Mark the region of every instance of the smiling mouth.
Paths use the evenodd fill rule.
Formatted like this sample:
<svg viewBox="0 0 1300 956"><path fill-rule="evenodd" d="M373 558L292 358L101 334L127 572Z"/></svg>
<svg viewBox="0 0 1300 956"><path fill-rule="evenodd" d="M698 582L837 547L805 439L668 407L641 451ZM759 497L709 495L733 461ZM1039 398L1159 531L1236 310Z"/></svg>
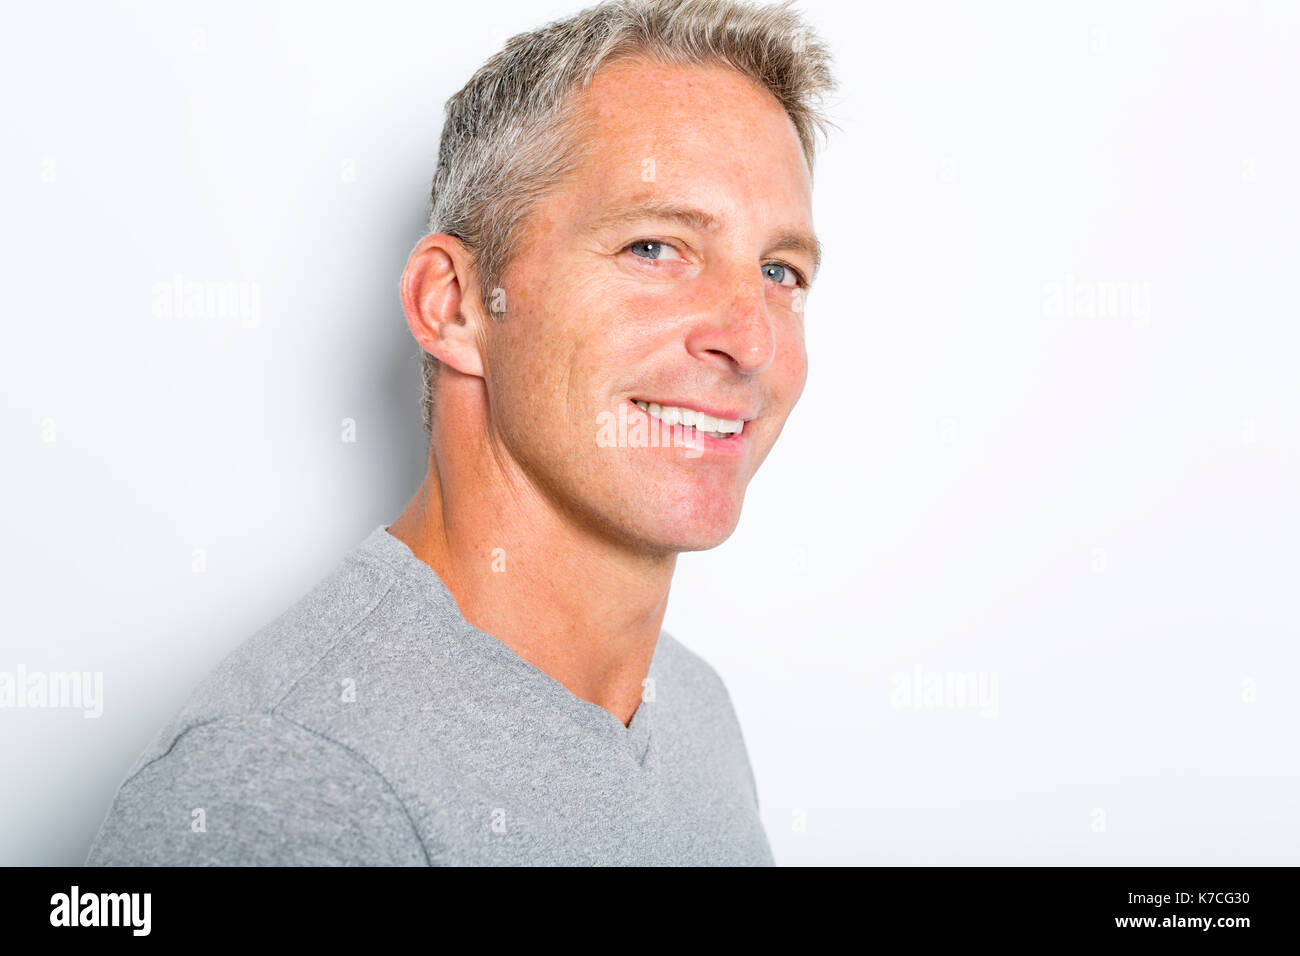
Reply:
<svg viewBox="0 0 1300 956"><path fill-rule="evenodd" d="M633 400L635 404L652 418L656 419L669 426L676 425L694 429L698 434L717 439L733 439L739 437L743 432L745 421L720 419L688 407L674 406L662 406L656 403L639 400Z"/></svg>

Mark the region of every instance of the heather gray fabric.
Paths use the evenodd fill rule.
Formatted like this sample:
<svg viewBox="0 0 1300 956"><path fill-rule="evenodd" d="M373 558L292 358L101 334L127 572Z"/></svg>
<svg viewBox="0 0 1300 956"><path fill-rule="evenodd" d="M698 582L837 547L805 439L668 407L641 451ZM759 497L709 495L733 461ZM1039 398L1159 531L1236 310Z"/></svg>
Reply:
<svg viewBox="0 0 1300 956"><path fill-rule="evenodd" d="M758 812L757 793L740 728L723 682L709 664L662 631L648 672L652 682L629 727L595 704L584 701L491 636L467 623L437 574L380 525L299 603L237 648L205 681L129 770L89 851L87 865L770 865L774 862Z"/></svg>

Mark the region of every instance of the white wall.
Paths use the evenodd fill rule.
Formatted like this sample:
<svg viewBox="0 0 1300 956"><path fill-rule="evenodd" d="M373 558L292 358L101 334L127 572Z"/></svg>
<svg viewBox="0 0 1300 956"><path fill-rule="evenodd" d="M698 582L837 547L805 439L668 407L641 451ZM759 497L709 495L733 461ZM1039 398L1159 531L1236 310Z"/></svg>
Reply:
<svg viewBox="0 0 1300 956"><path fill-rule="evenodd" d="M665 627L722 671L743 722L778 863L1299 863L1296 668L1300 445L1298 253L1300 13L1284 3L1008 4L803 2L838 57L837 133L817 170L815 220L828 255L807 312L811 382L748 498L739 531L716 551L682 556ZM536 1L458 5L138 4L15 7L0 42L7 147L0 154L7 343L0 352L5 490L0 667L103 672L103 717L67 710L0 710L0 863L79 863L127 766L221 656L294 601L372 528L397 516L422 472L417 350L401 317L396 281L421 228L445 100L506 37L577 9L580 4ZM239 316L160 317L155 288L179 276L255 294ZM904 688L967 673L985 680L983 700L906 701ZM1086 307L1096 293L1125 296L1097 315ZM341 419L357 421L357 442L340 442Z"/></svg>

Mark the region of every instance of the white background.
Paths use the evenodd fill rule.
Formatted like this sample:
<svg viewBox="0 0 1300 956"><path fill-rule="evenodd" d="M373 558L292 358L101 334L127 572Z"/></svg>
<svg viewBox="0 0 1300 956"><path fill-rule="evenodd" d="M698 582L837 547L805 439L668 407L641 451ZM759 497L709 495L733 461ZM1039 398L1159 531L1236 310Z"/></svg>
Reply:
<svg viewBox="0 0 1300 956"><path fill-rule="evenodd" d="M720 549L681 557L665 627L722 672L742 721L778 863L1300 863L1297 673L1300 186L1300 17L1294 5L1235 3L801 3L837 56L836 131L816 171L815 225L828 254L806 314L811 381L751 491L738 531ZM423 473L417 351L401 315L396 281L421 230L445 101L507 37L578 9L572 2L20 5L9 10L0 49L6 147L0 151L6 340L2 355L4 483L0 669L103 671L106 709L98 721L69 710L0 710L0 863L80 863L126 768L218 659L301 596L371 529L396 517ZM256 317L158 316L155 288L176 279L257 288ZM917 676L982 675L998 693L978 706L906 706L899 689ZM1110 288L1135 298L1089 314L1087 295ZM357 442L340 441L342 419L356 420Z"/></svg>

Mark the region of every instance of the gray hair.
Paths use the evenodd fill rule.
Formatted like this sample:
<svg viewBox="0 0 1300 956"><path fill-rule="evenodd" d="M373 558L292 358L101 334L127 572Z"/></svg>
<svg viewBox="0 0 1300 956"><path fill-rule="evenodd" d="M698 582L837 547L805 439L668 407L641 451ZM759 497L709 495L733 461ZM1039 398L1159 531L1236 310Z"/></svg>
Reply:
<svg viewBox="0 0 1300 956"><path fill-rule="evenodd" d="M456 235L473 254L482 303L489 304L513 255L514 245L531 209L568 175L580 160L586 124L579 122L571 91L585 89L600 68L621 59L648 57L671 65L727 65L766 88L786 110L797 132L811 176L817 137L833 125L820 109L820 99L835 88L829 50L792 9L793 0L762 6L726 0L610 0L510 39L448 100L429 206L427 232ZM422 410L426 433L431 432L434 382L440 362L428 351L422 353Z"/></svg>

